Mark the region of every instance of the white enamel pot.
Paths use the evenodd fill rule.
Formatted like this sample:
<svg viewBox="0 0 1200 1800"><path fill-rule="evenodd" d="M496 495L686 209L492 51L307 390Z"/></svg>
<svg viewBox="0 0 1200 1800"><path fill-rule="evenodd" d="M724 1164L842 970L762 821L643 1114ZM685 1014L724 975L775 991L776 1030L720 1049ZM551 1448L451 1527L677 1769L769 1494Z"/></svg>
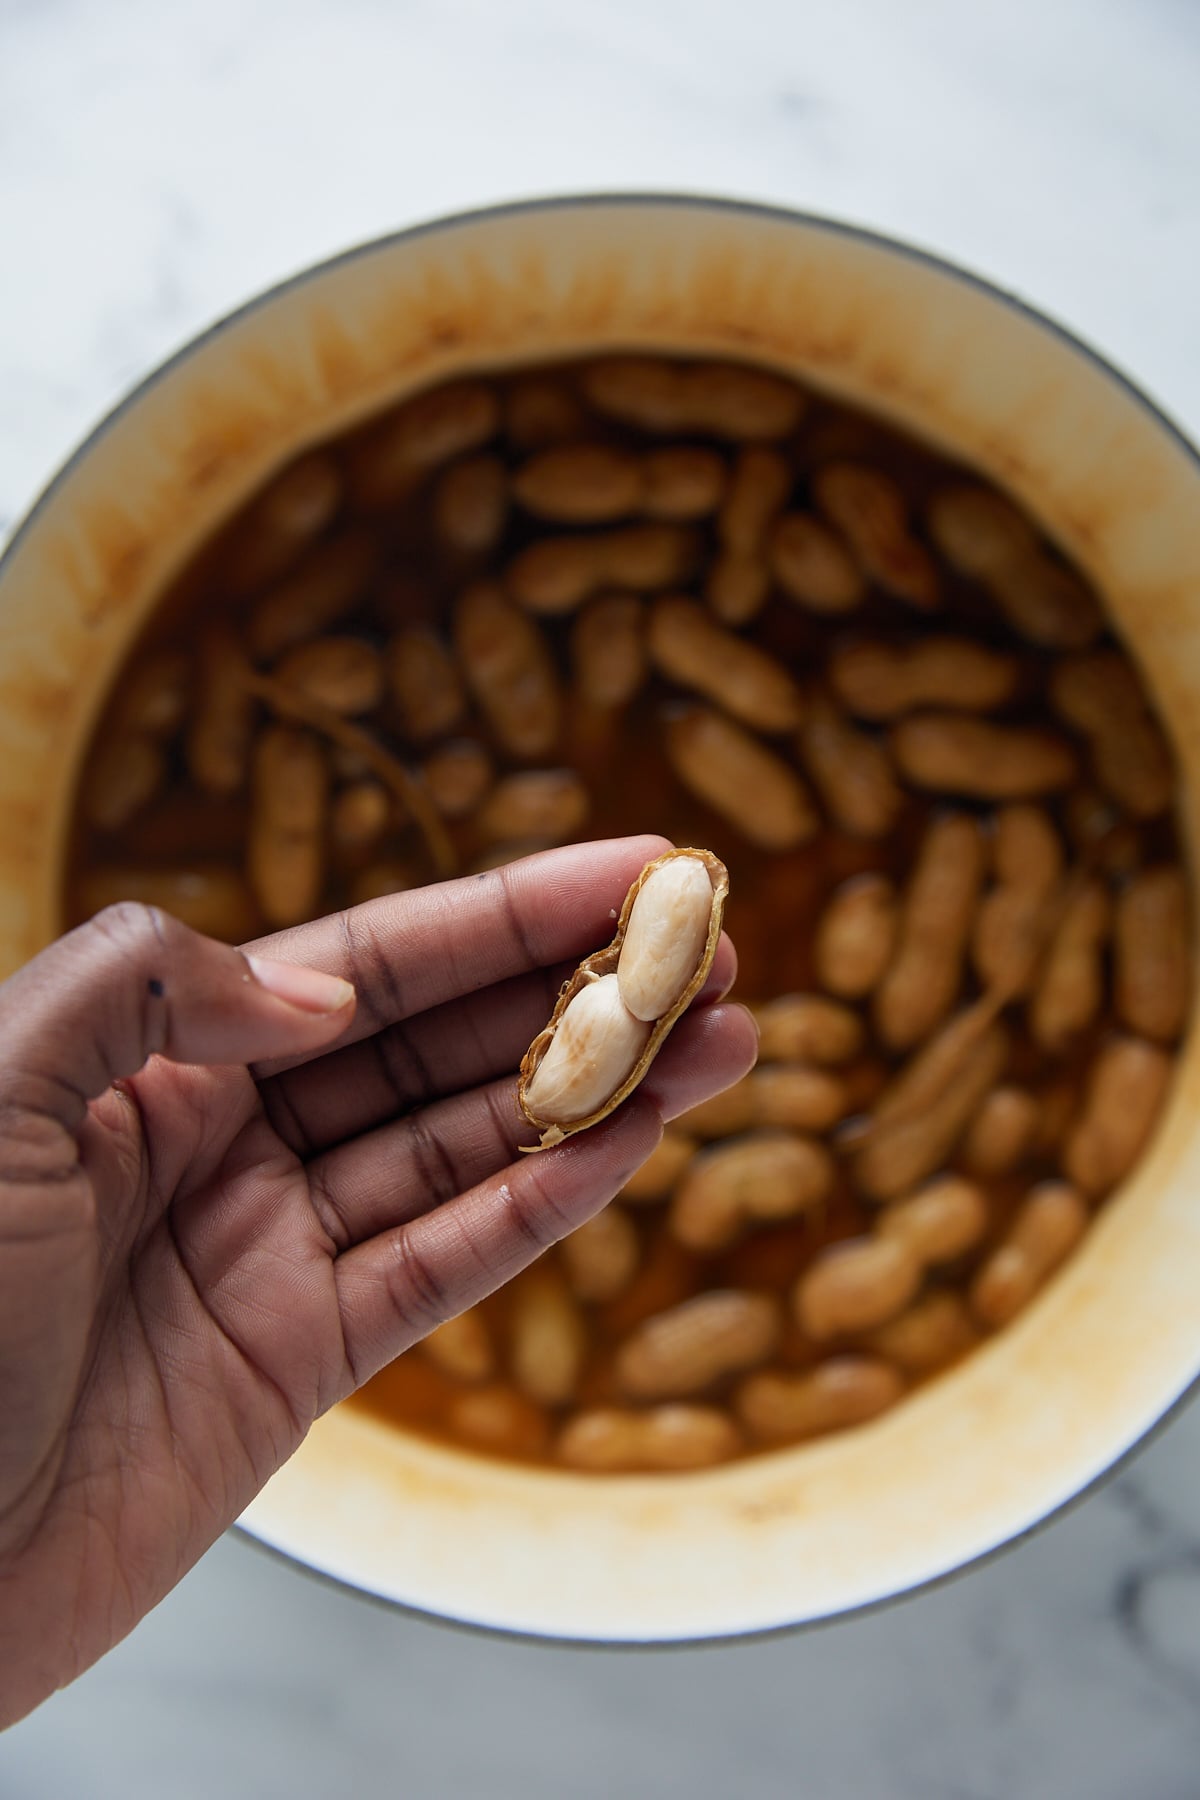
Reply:
<svg viewBox="0 0 1200 1800"><path fill-rule="evenodd" d="M618 346L749 356L879 412L976 466L1020 499L1100 586L1157 699L1184 766L1183 834L1194 843L1200 788L1200 461L1155 407L1086 348L1003 293L915 251L827 221L696 199L619 198L538 203L453 219L360 248L251 302L157 371L88 439L36 505L0 565L0 963L13 968L56 934L67 819L78 760L114 672L163 584L193 547L276 463L416 387L461 371ZM343 1408L327 1417L244 1516L245 1530L304 1564L384 1598L485 1627L586 1640L638 1642L723 1637L839 1615L926 1584L1028 1532L1108 1470L1180 1401L1200 1372L1200 1054L1193 1040L1150 1154L1101 1215L1075 1259L1017 1324L888 1416L836 1439L687 1478L592 1478L499 1465L416 1440Z"/></svg>

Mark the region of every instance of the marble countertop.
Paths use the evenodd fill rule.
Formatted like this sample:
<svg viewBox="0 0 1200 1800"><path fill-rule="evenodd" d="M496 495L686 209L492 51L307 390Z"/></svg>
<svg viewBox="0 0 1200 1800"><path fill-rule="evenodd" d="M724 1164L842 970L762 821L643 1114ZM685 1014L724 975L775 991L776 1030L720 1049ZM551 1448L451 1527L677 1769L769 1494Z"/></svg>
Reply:
<svg viewBox="0 0 1200 1800"><path fill-rule="evenodd" d="M1194 437L1200 437L1200 367L1195 324L1200 277L1200 9L1189 0L906 0L739 0L599 0L587 7L527 0L0 0L0 536L76 441L130 384L192 334L254 291L350 243L450 210L542 192L660 188L743 195L841 216L917 241L990 276L1076 328L1141 382ZM402 1792L408 1800L777 1795L817 1800L1096 1800L1200 1796L1200 1417L1194 1408L1108 1486L1009 1556L912 1602L814 1633L741 1646L644 1655L501 1643L400 1616L304 1577L235 1537L224 1540L127 1644L0 1742L0 1793L8 1800L198 1800Z"/></svg>

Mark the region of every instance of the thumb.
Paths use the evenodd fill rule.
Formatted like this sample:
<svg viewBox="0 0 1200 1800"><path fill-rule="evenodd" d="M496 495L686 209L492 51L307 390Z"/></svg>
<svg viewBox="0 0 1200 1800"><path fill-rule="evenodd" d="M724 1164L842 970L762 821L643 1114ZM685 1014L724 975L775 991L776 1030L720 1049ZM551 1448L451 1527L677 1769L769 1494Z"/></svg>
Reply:
<svg viewBox="0 0 1200 1800"><path fill-rule="evenodd" d="M128 902L111 906L49 947L0 987L0 1106L27 1108L56 1118L72 1133L78 1128L88 1101L99 1096L114 1080L135 1074L153 1053L177 1062L226 1064L302 1054L324 1048L349 1025L356 998L351 983L312 968L255 957L199 934L155 908Z"/></svg>

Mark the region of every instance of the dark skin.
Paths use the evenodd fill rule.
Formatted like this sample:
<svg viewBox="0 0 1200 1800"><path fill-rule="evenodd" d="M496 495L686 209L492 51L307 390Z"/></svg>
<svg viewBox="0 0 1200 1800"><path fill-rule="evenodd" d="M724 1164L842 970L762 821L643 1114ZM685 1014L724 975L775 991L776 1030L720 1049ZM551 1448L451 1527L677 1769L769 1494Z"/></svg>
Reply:
<svg viewBox="0 0 1200 1800"><path fill-rule="evenodd" d="M439 1323L479 1300L603 1206L658 1143L664 1121L731 1084L754 1062L756 1030L743 1008L721 1003L736 966L724 939L708 983L636 1094L606 1122L547 1152L518 1154L534 1135L516 1114L513 1073L571 963L607 940L628 884L665 841L640 837L545 853L491 874L396 896L235 951L145 907L118 906L58 942L0 987L0 1724L12 1723L95 1661L167 1593L298 1446L316 1418Z"/></svg>

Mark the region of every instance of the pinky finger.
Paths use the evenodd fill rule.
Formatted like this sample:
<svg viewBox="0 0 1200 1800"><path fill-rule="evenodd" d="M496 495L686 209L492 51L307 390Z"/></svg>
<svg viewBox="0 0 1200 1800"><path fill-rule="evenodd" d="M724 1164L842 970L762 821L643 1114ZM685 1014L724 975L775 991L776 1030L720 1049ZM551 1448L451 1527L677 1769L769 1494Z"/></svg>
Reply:
<svg viewBox="0 0 1200 1800"><path fill-rule="evenodd" d="M460 1196L403 1225L380 1233L339 1256L334 1268L350 1381L356 1387L443 1322L473 1305L516 1275L551 1246L601 1210L652 1151L662 1134L662 1120L650 1100L635 1096L605 1123L550 1150L526 1156Z"/></svg>

